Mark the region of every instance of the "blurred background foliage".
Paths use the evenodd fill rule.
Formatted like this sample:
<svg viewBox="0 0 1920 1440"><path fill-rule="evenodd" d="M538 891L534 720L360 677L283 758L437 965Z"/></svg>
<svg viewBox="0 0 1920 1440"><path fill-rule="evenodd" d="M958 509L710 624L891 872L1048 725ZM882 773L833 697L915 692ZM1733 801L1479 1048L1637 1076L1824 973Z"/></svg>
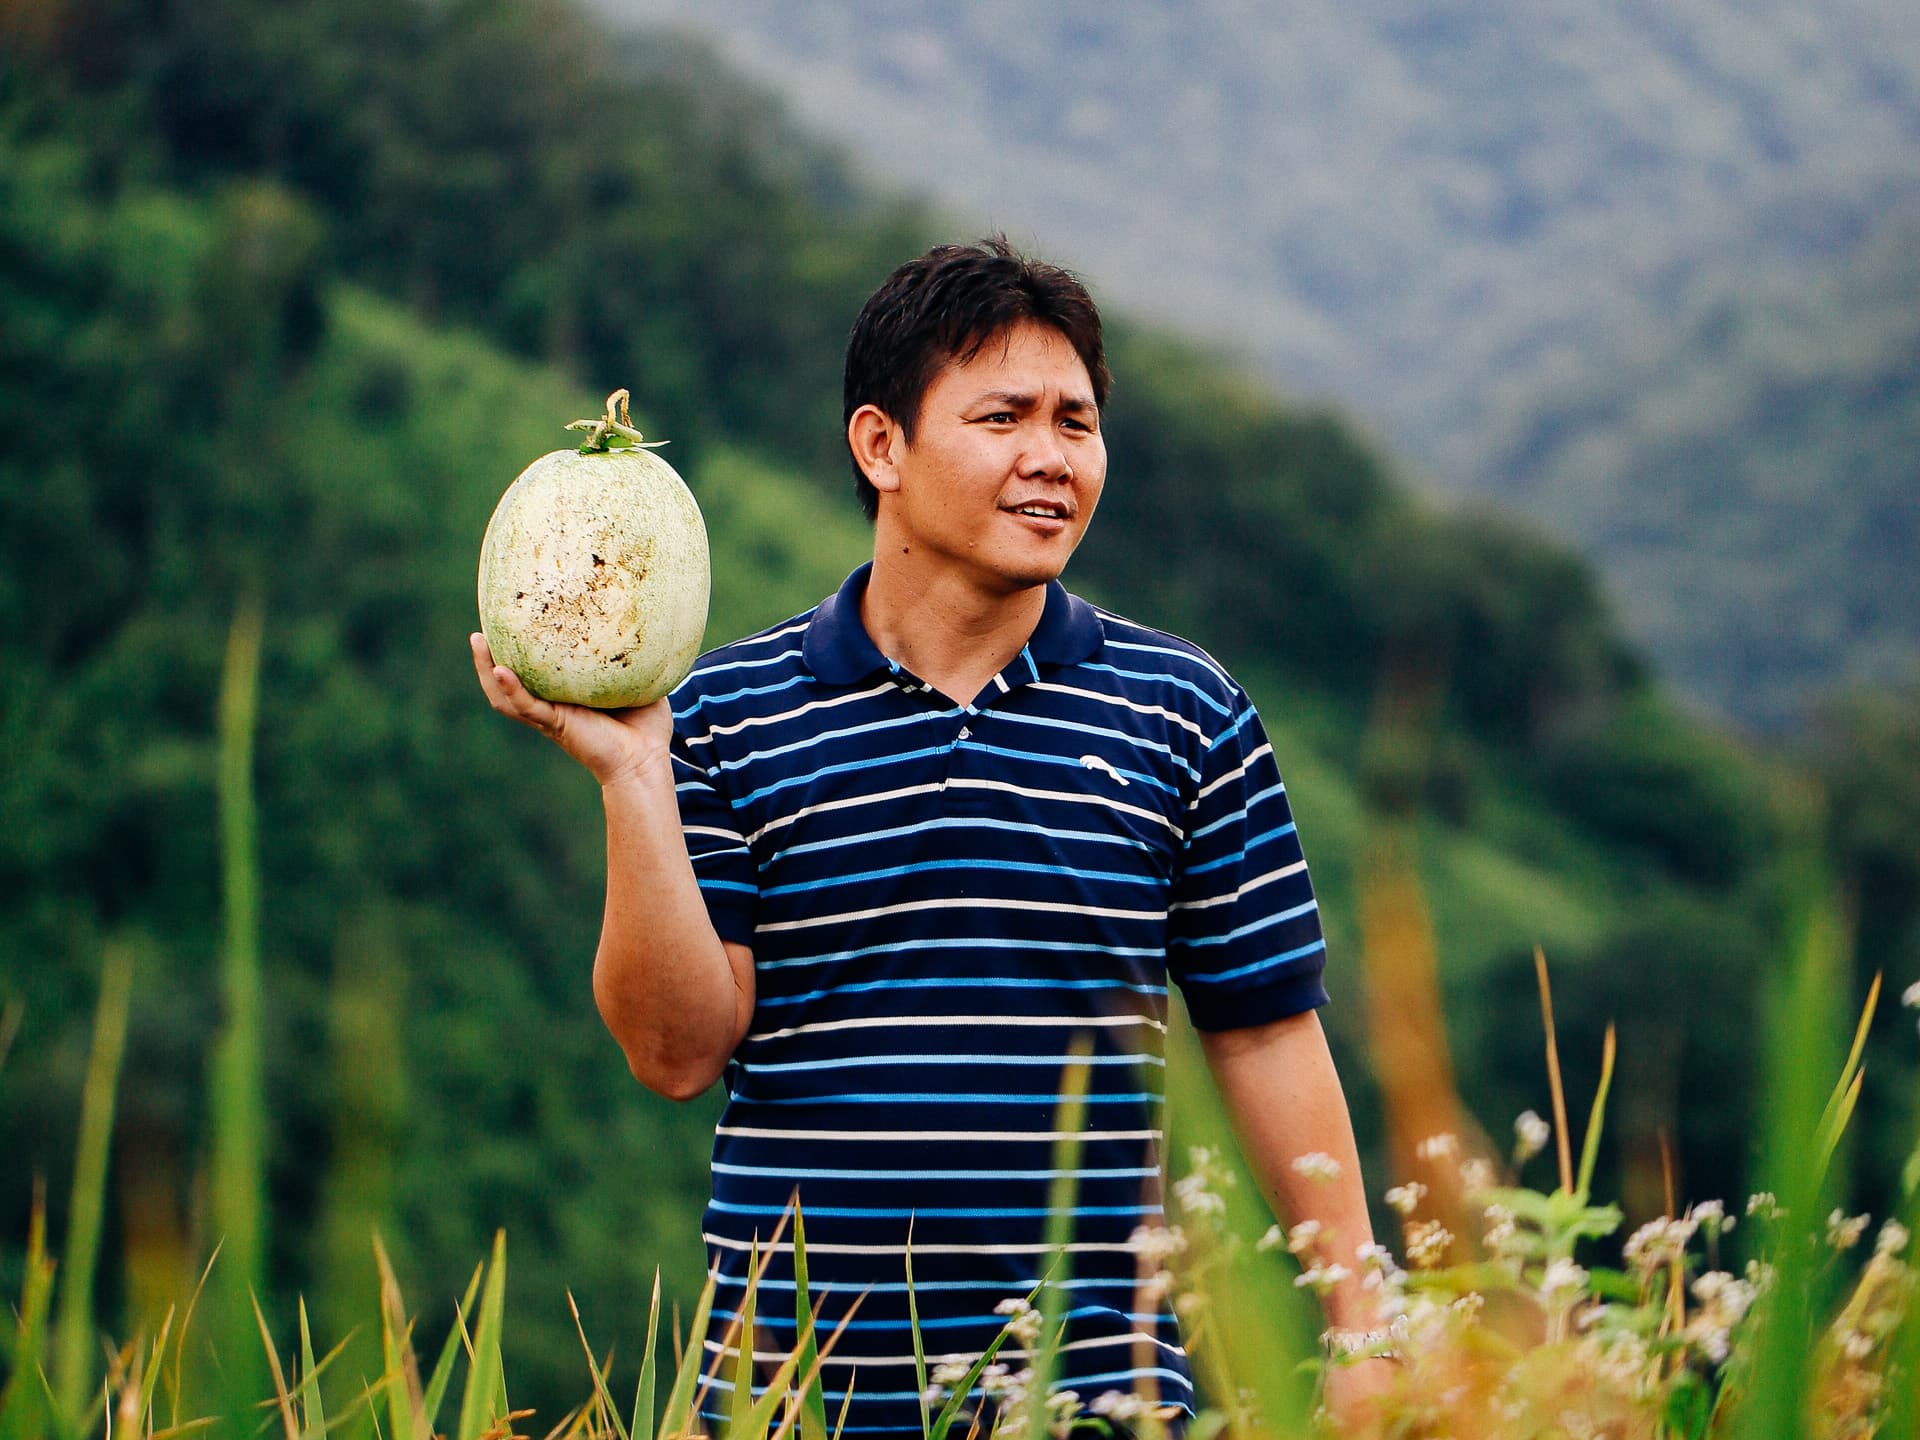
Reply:
<svg viewBox="0 0 1920 1440"><path fill-rule="evenodd" d="M454 1295L496 1225L514 1236L512 1370L544 1414L577 1397L567 1286L606 1332L634 1323L654 1263L690 1294L714 1096L677 1108L638 1090L594 1017L587 980L600 906L601 816L585 776L484 707L466 653L478 539L500 490L615 385L627 385L704 505L714 543L714 642L812 604L866 551L840 444L838 373L845 328L863 296L901 258L970 228L865 188L773 105L686 39L607 35L555 0L0 0L0 994L22 1017L0 1080L0 1286L15 1289L35 1175L50 1177L57 1234L102 952L112 941L136 957L99 1302L103 1325L126 1335L188 1289L209 1249L207 1057L221 1018L215 703L228 628L244 596L265 609L258 743L270 1314L304 1292L328 1334L373 1311L369 1229L380 1226L412 1295ZM1379 1133L1359 1005L1358 885L1382 835L1420 857L1463 1095L1490 1128L1544 1101L1531 948L1554 963L1570 1071L1620 1021L1622 1076L1605 1167L1631 1206L1658 1208L1660 1140L1671 1140L1685 1199L1744 1194L1759 993L1779 950L1787 873L1811 830L1838 878L1859 941L1847 1011L1879 968L1897 989L1920 974L1920 754L1911 695L1836 695L1805 738L1764 751L1703 727L1653 681L1577 556L1503 515L1419 500L1384 453L1338 413L1297 407L1191 342L1115 318L1111 486L1073 579L1094 598L1202 641L1249 683L1282 754L1335 941L1333 1024L1364 1133ZM1884 1006L1870 1053L1855 1183L1860 1207L1884 1211L1913 1122L1914 1040L1897 1006Z"/></svg>

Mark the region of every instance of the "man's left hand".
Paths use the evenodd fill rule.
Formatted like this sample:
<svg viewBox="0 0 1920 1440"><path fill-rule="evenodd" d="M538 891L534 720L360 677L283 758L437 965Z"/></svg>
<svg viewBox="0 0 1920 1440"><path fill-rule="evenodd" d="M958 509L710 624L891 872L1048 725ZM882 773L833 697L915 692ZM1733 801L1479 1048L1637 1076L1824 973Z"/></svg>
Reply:
<svg viewBox="0 0 1920 1440"><path fill-rule="evenodd" d="M1397 1361L1386 1358L1369 1358L1332 1366L1327 1373L1326 1407L1336 1433L1344 1439L1382 1435L1389 1412L1386 1404L1397 1390L1401 1377L1401 1366Z"/></svg>

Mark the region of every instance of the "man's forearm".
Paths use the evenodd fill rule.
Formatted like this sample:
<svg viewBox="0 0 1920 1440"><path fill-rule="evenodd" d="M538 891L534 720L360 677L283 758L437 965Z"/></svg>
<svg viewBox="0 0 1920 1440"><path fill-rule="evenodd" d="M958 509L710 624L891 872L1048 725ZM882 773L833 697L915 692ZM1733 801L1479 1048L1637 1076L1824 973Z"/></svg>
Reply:
<svg viewBox="0 0 1920 1440"><path fill-rule="evenodd" d="M1358 1252L1374 1240L1347 1104L1316 1014L1310 1013L1246 1030L1201 1034L1202 1044L1249 1164L1281 1223L1292 1226L1315 1221L1321 1228L1302 1258L1309 1264L1338 1265L1346 1272L1322 1297L1329 1324L1343 1330L1365 1331L1380 1324L1375 1294L1361 1284L1366 1267ZM1336 1167L1330 1175L1318 1164L1295 1165L1303 1156L1325 1155Z"/></svg>
<svg viewBox="0 0 1920 1440"><path fill-rule="evenodd" d="M607 826L607 889L603 928L594 964L593 989L600 1012L640 1083L670 1098L687 1099L705 1090L718 1077L746 1029L753 1007L751 957L744 946L725 946L712 927L688 858L667 755L661 754L657 764L647 764L602 787Z"/></svg>

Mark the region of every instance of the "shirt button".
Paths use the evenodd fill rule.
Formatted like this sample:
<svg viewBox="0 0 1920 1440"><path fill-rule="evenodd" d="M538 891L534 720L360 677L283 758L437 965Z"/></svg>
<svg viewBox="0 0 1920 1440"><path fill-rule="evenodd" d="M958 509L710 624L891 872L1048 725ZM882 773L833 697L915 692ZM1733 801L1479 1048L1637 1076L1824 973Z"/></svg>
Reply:
<svg viewBox="0 0 1920 1440"><path fill-rule="evenodd" d="M957 735L959 739L964 740L971 737L971 727L963 726Z"/></svg>

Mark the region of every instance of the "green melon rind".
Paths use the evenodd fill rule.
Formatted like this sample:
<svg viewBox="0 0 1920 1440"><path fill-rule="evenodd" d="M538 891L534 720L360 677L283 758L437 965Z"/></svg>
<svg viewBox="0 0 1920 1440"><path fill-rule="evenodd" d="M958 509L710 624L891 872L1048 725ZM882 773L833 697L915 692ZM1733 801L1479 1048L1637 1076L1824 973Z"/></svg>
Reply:
<svg viewBox="0 0 1920 1440"><path fill-rule="evenodd" d="M710 560L705 527L697 502L673 467L650 450L629 449L582 455L574 450L553 451L530 464L502 496L483 538L477 584L481 626L496 662L514 671L531 692L548 700L611 709L647 704L666 694L687 675L701 649L710 590Z"/></svg>

